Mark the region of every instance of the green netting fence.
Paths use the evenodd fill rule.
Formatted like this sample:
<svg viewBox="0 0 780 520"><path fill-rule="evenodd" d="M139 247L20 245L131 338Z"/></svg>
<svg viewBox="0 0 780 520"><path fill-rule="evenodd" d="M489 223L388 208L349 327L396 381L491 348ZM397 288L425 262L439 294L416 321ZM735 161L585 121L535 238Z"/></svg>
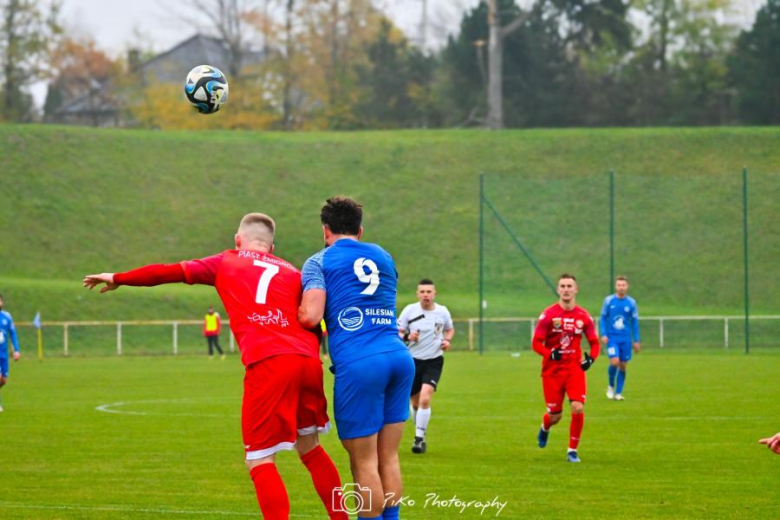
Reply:
<svg viewBox="0 0 780 520"><path fill-rule="evenodd" d="M473 347L482 351L518 351L530 348L530 333L534 318L557 299L554 288L560 273L574 273L579 283L578 303L597 319L605 296L613 293L613 281L616 275L626 275L631 282L630 293L638 301L644 347L750 349L780 346L780 296L774 274L780 255L780 173L740 171L705 174L672 172L665 176L619 171L590 174L480 174L480 282L479 317Z"/></svg>

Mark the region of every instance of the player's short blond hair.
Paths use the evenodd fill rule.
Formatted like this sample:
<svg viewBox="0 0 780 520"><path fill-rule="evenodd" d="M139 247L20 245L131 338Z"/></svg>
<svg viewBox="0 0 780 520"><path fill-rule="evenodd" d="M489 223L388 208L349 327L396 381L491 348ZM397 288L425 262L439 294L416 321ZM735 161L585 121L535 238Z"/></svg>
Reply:
<svg viewBox="0 0 780 520"><path fill-rule="evenodd" d="M238 232L243 238L249 242L256 242L265 244L269 247L273 245L275 232L275 223L273 219L267 215L262 213L249 213L243 217L238 228Z"/></svg>

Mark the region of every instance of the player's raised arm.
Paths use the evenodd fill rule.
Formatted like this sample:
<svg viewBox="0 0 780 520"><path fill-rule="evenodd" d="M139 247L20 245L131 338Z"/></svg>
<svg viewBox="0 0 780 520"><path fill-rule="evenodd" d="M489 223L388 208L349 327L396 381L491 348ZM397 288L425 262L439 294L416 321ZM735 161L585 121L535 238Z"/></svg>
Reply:
<svg viewBox="0 0 780 520"><path fill-rule="evenodd" d="M167 283L182 283L186 281L186 277L184 269L181 264L153 264L142 267L123 273L105 273L88 275L84 278L83 283L84 287L91 289L101 284L106 284L100 291L102 293L117 289L120 285L137 286L154 286Z"/></svg>
<svg viewBox="0 0 780 520"><path fill-rule="evenodd" d="M759 443L767 445L767 447L775 453L780 455L780 433L776 433L773 437L761 439L760 438Z"/></svg>
<svg viewBox="0 0 780 520"><path fill-rule="evenodd" d="M105 287L101 287L100 293L102 293L117 289L119 285L114 283L114 273L102 273L100 274L96 274L86 275L83 280L83 286L91 290L95 287L106 283Z"/></svg>
<svg viewBox="0 0 780 520"><path fill-rule="evenodd" d="M87 275L83 281L83 286L92 289L101 284L107 284L100 289L101 293L117 289L120 285L143 287L155 286L163 284L176 283L215 285L216 275L222 260L222 253L201 259L171 264L152 264L121 273L106 273Z"/></svg>

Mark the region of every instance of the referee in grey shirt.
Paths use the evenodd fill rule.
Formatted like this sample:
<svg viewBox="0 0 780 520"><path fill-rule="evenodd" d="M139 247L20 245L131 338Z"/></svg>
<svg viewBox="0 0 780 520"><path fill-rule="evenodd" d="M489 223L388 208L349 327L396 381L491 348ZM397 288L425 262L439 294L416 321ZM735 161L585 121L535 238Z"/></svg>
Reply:
<svg viewBox="0 0 780 520"><path fill-rule="evenodd" d="M434 283L429 279L424 279L419 282L416 294L419 302L405 307L398 319L399 334L409 347L416 367L415 376L411 392L411 404L416 430L412 453L424 454L427 448L426 434L431 415L431 400L440 380L444 364L443 352L449 349L452 338L455 332L451 316L447 308L434 302L436 294Z"/></svg>

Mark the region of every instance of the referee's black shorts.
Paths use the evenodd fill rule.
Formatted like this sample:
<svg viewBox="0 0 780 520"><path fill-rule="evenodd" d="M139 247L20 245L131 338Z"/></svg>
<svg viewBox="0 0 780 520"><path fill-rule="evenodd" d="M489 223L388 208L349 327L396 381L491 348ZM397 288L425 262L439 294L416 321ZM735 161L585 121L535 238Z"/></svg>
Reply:
<svg viewBox="0 0 780 520"><path fill-rule="evenodd" d="M415 375L411 391L411 396L418 394L421 390L423 384L429 384L436 390L443 371L444 357L440 356L435 358L422 360L418 359L414 359L415 367Z"/></svg>

